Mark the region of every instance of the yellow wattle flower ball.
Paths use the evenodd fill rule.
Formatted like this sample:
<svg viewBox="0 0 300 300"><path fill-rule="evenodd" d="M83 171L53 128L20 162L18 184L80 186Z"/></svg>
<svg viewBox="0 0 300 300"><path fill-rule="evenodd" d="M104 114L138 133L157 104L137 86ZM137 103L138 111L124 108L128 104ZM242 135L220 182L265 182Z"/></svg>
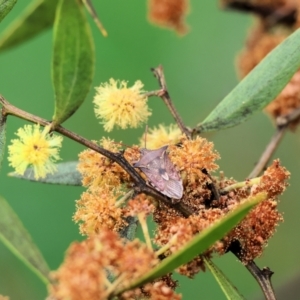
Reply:
<svg viewBox="0 0 300 300"><path fill-rule="evenodd" d="M161 147L166 145L175 144L179 143L181 139L183 136L180 130L176 124L171 124L168 126L163 125L165 124L159 124L157 127L149 128L149 130L144 134L140 140L140 145L145 148L145 141L146 143L146 148L149 149L157 149ZM145 140L145 136L146 134L146 138Z"/></svg>
<svg viewBox="0 0 300 300"><path fill-rule="evenodd" d="M102 120L101 123L104 124L104 129L108 132L112 130L115 125L123 129L130 127L135 128L146 122L151 113L147 105L147 97L141 93L143 93L143 85L141 81L136 81L132 87L128 88L126 81L122 81L111 79L110 78L109 83L104 83L96 88L97 93L94 98L95 110L96 116Z"/></svg>
<svg viewBox="0 0 300 300"><path fill-rule="evenodd" d="M62 136L49 135L50 127L45 127L43 131L40 130L40 125L26 125L18 130L16 134L19 138L12 140L12 144L8 147L9 155L8 160L17 174L23 175L28 166L32 166L33 168L35 179L44 178L49 173L54 173L56 169L54 162L60 159L59 154L59 149L61 146L62 140Z"/></svg>

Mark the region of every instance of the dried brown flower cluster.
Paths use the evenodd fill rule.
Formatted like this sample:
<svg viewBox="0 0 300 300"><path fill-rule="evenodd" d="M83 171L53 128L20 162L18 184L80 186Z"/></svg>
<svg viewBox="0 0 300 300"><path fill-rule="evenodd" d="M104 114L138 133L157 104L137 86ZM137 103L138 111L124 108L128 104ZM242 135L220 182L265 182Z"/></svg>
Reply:
<svg viewBox="0 0 300 300"><path fill-rule="evenodd" d="M126 223L123 218L123 212L121 208L117 206L117 198L110 190L100 187L96 190L85 192L81 195L81 199L77 201L76 206L77 210L72 219L76 222L80 222L80 233L84 235L92 235L101 231L102 228L106 228L115 231L119 231Z"/></svg>
<svg viewBox="0 0 300 300"><path fill-rule="evenodd" d="M224 249L219 248L218 250L221 254L225 250L227 250L231 243L238 241L241 248L241 252L240 255L243 262L246 263L261 255L265 246L266 246L269 239L274 233L279 222L283 221L283 216L277 211L277 197L284 191L287 186L287 179L289 178L290 174L285 168L281 166L278 160L275 160L271 166L265 171L258 184L251 187L251 194L254 195L262 191L268 192L268 198L254 208L238 226L236 227L223 239L224 245Z"/></svg>
<svg viewBox="0 0 300 300"><path fill-rule="evenodd" d="M76 202L76 211L73 217L73 220L80 223L80 233L84 235L92 235L99 232L101 228L106 228L111 230L118 231L127 224L124 218L124 211L121 207L122 198L127 190L125 185L131 183L130 177L120 166L104 156L89 149L79 154L79 162L78 169L82 175L82 184L89 189L82 194L80 199ZM110 139L102 139L100 143L105 149L115 152L119 151L119 146ZM136 148L131 148L126 151L124 155L129 161L137 160L139 154Z"/></svg>
<svg viewBox="0 0 300 300"><path fill-rule="evenodd" d="M78 170L82 175L83 179L82 184L90 190L97 190L101 186L106 186L113 189L120 186L123 181L129 181L129 175L117 164L113 162L104 156L92 150L88 149L79 154L79 161ZM104 148L112 152L117 152L120 148L118 144L109 139L104 138L100 141L100 145Z"/></svg>
<svg viewBox="0 0 300 300"><path fill-rule="evenodd" d="M136 240L130 242L121 240L117 234L109 230L102 229L99 234L95 235L80 243L76 242L71 245L67 253L65 261L57 271L52 273L52 278L55 283L51 286L50 291L51 295L58 299L67 299L78 300L87 299L92 300L107 299L109 295L125 287L133 281L143 275L159 262L153 251L149 250L144 244ZM159 281L145 286L144 290L138 289L123 294L121 299L132 299L133 294L136 296L146 294L151 299L163 299L167 300L176 299L181 299L180 296L174 294L173 288L177 285L170 277L167 276Z"/></svg>
<svg viewBox="0 0 300 300"><path fill-rule="evenodd" d="M238 69L240 77L244 77L257 65L258 65L263 58L278 45L287 37L287 33L280 31L273 33L266 32L261 24L258 24L257 27L253 28L248 36L245 49L241 52L238 58Z"/></svg>
<svg viewBox="0 0 300 300"><path fill-rule="evenodd" d="M241 260L246 262L260 255L282 217L277 210L277 196L284 191L289 174L276 160L261 177L247 181L237 187L233 179L211 177L210 173L218 169L216 161L220 156L206 139L198 137L193 140L181 137L180 142L169 146L168 155L183 180L184 195L180 201L193 212L189 217L185 217L177 209L167 206L144 194L135 195L132 199L132 183L128 175L115 163L93 151L87 150L80 154L79 170L82 174L84 183L87 189L77 202L77 210L73 219L80 224L80 232L89 237L83 243L75 243L69 248L64 264L52 275L56 282L51 288L51 294L58 299L104 299L127 287L137 279L149 271L163 259L179 250L198 233L204 230L227 214L248 198L263 191L267 193L267 199L253 209L247 217L224 238L188 263L179 267L177 271L191 278L201 270L205 270L203 256L210 257L215 253L224 254L237 242L241 250ZM177 285L172 279L170 274L141 287L126 291L120 295L121 299L133 299L141 297L148 299L182 299L174 291ZM129 241L122 238L130 223L128 218L138 219L142 228L146 243L137 240ZM137 146L125 150L124 155L131 164L139 160L140 151ZM152 214L157 226L154 238L148 232L146 218ZM105 139L100 143L112 151L118 151L116 144L112 140Z"/></svg>
<svg viewBox="0 0 300 300"><path fill-rule="evenodd" d="M125 208L124 209L125 215L133 216L137 216L138 214L142 213L146 215L149 215L153 213L155 208L154 204L154 199L152 199L144 194L139 194L133 199L129 200Z"/></svg>
<svg viewBox="0 0 300 300"><path fill-rule="evenodd" d="M287 36L300 27L300 2L299 0L257 1L252 0L248 1L243 1L243 7L253 7L248 11L255 14L256 21L248 36L245 48L238 57L237 65L239 74L242 78L248 74L266 55L284 40ZM290 113L300 107L300 69L292 78L283 90L264 110L274 119L280 116L284 116ZM225 6L234 6L238 1L230 0L221 2ZM299 122L299 118L290 123L290 129L295 129Z"/></svg>
<svg viewBox="0 0 300 300"><path fill-rule="evenodd" d="M184 19L188 12L189 6L189 0L149 0L149 17L150 21L156 24L161 26L168 27L175 30L179 33L182 34L186 33L187 29Z"/></svg>
<svg viewBox="0 0 300 300"><path fill-rule="evenodd" d="M127 291L122 294L122 300L131 299L142 299L163 300L181 300L182 296L173 292L178 285L176 281L171 278L171 274L168 274L151 283L146 284L143 288L137 289Z"/></svg>
<svg viewBox="0 0 300 300"><path fill-rule="evenodd" d="M154 218L158 225L155 241L158 245L162 246L168 243L171 244L165 256L175 252L180 248L196 234L209 226L232 210L249 197L263 191L267 192L268 198L251 211L248 216L221 241L218 242L209 249L203 255L210 257L214 251L222 255L227 252L233 242L239 242L239 247L242 249L240 254L242 261L246 263L261 254L269 239L273 234L277 225L282 220L282 216L277 210L277 197L285 190L289 176L289 172L279 164L279 161L274 161L272 165L267 169L262 177L258 179L255 185L250 181L245 183L244 187L237 189L234 188L216 200L215 195L212 195L212 186L206 182L206 186L207 192L203 191L202 197L198 197L198 209L196 210L195 199L189 197L185 194L183 201L188 205L188 201L190 200L195 213L188 218L184 218L178 215L178 212L168 209L157 209L154 213ZM192 277L200 271L205 269L201 255L200 255L186 265L180 267L179 272L185 276ZM234 186L235 180L222 179L220 180L209 181L209 183L214 184L219 191L227 187Z"/></svg>

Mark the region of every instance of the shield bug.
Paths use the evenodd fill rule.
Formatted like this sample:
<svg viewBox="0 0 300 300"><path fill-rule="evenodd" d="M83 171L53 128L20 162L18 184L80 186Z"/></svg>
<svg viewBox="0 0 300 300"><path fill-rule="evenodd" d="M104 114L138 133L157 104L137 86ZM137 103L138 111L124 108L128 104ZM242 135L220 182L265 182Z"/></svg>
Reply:
<svg viewBox="0 0 300 300"><path fill-rule="evenodd" d="M132 165L136 168L139 168L146 176L150 184L155 187L158 191L167 196L173 199L180 200L183 194L183 189L182 180L180 176L176 170L168 155L166 151L168 147L167 145L155 150L150 150L143 148L140 150L141 156L140 160Z"/></svg>

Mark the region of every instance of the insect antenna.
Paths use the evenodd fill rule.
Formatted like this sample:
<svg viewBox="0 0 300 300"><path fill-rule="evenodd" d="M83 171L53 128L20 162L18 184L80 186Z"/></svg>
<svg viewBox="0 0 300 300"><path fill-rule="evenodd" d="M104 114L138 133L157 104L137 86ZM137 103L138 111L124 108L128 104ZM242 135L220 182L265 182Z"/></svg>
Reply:
<svg viewBox="0 0 300 300"><path fill-rule="evenodd" d="M148 125L147 123L145 130L145 138L144 142L145 146L145 149L147 149L146 144L147 137L148 129Z"/></svg>

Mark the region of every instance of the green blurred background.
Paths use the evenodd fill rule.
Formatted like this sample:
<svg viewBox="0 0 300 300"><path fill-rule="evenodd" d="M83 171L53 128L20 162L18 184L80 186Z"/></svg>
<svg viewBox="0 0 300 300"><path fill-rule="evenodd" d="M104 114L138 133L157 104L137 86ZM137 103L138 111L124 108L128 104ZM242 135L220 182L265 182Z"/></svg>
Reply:
<svg viewBox="0 0 300 300"><path fill-rule="evenodd" d="M111 78L128 80L130 85L139 78L145 85L145 90L153 90L159 87L149 68L162 64L164 68L169 90L176 106L187 125L192 126L201 121L238 82L234 66L235 57L242 47L248 28L253 21L249 16L220 10L217 1L191 1L191 8L187 20L190 27L189 33L183 37L177 36L174 32L151 25L147 20L147 5L146 1L122 0L93 2L109 34L107 38L102 37L91 20L96 48L96 72L94 80L94 87ZM0 195L6 198L18 215L30 233L52 269L56 269L63 260L64 253L71 241L83 239L78 233L78 226L73 223L71 219L75 209L75 200L79 198L84 189L77 187L64 187L39 184L6 177L11 170L5 157L0 176ZM0 54L0 92L8 101L21 108L50 120L53 113L53 92L50 72L52 44L52 31L48 30L34 39L18 47ZM269 266L275 273L273 280L275 291L281 294L278 299L296 299L296 294L289 296L281 291L299 272L299 253L300 249L298 217L300 209L300 185L296 183L300 177L300 160L299 156L300 142L298 133L288 133L276 154L291 173L291 185L281 199L279 207L284 213L285 221L278 229L261 258L256 261L260 267ZM235 128L222 131L207 137L214 142L222 158L219 163L226 176L241 180L245 180L275 130L270 121L263 113L258 113L245 123ZM23 265L4 245L0 244L0 294L10 296L11 300L36 299L45 299L46 289L36 276ZM229 277L247 299L259 299L261 293L256 283L246 270L232 255L227 255L213 260ZM94 116L92 101L95 89L92 89L82 107L64 126L90 139L99 139L106 134ZM180 290L184 295L183 299L226 299L210 273L199 273L194 280L180 278ZM154 113L148 122L150 127L161 123L170 124L173 120L163 103L157 98L151 98L149 102ZM136 143L145 129L141 128L137 130L115 131L108 136L127 144ZM75 160L82 147L65 138L61 155L64 161ZM19 1L9 15L0 25L0 32L24 9L28 1ZM15 118L9 118L7 129L8 133L8 144L16 131L24 122Z"/></svg>

